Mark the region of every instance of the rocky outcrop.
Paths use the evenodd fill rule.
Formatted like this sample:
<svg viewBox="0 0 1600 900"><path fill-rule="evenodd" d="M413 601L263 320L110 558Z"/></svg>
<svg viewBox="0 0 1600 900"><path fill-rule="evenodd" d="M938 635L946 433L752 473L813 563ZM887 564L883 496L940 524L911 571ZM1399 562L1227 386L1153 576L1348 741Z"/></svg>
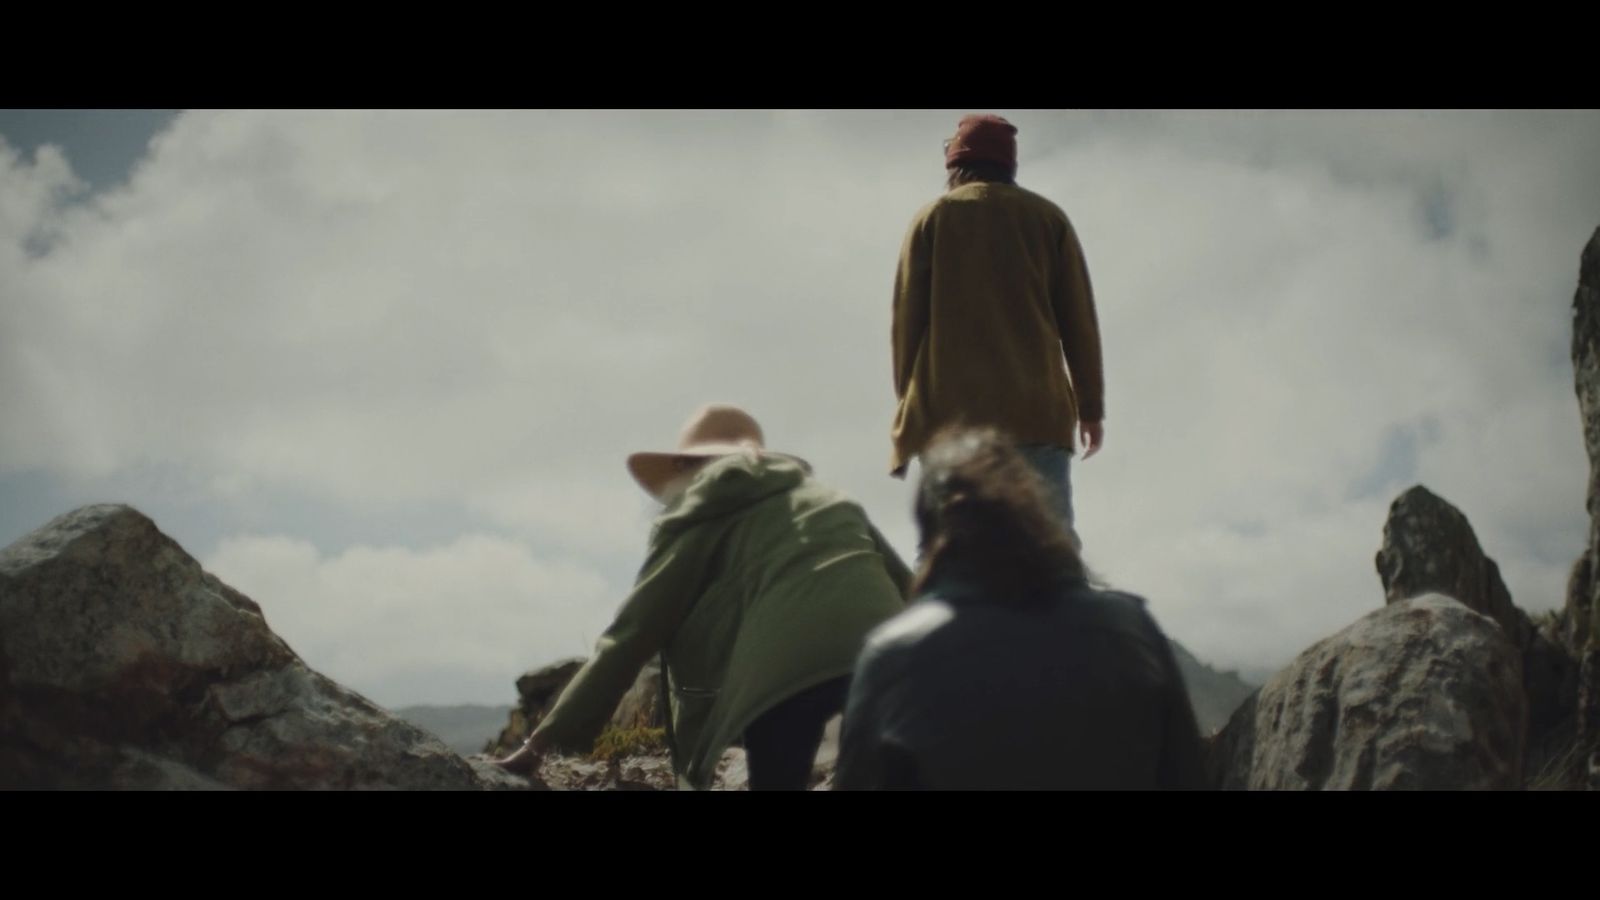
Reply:
<svg viewBox="0 0 1600 900"><path fill-rule="evenodd" d="M1224 789L1516 789L1522 785L1526 703L1522 686L1521 655L1496 622L1441 594L1429 594L1392 603L1311 647L1243 704L1207 748L1212 786Z"/></svg>
<svg viewBox="0 0 1600 900"><path fill-rule="evenodd" d="M1534 627L1528 616L1515 605L1495 562L1485 554L1466 516L1449 503L1420 485L1408 489L1393 501L1383 531L1383 543L1375 559L1387 602L1392 603L1430 592L1439 592L1498 622L1523 657L1524 687L1529 703L1529 727L1537 740L1570 719L1576 701L1577 663L1562 642Z"/></svg>
<svg viewBox="0 0 1600 900"><path fill-rule="evenodd" d="M1375 560L1388 604L1437 591L1496 621L1518 648L1525 647L1533 630L1527 616L1515 606L1494 561L1485 555L1468 520L1459 510L1419 484L1400 494L1392 503L1383 530L1383 543Z"/></svg>
<svg viewBox="0 0 1600 900"><path fill-rule="evenodd" d="M666 723L662 700L660 658L656 657L646 663L632 686L619 703L610 724L623 729L648 728L663 728Z"/></svg>
<svg viewBox="0 0 1600 900"><path fill-rule="evenodd" d="M538 773L540 783L554 790L605 791L659 791L676 790L678 786L669 754L662 752L651 752L604 760L576 756L552 755L544 760ZM748 788L748 777L742 749L734 748L725 752L718 765L711 789L715 791L744 790Z"/></svg>
<svg viewBox="0 0 1600 900"><path fill-rule="evenodd" d="M517 680L518 705L511 711L506 727L483 750L489 756L500 756L514 751L522 743L554 705L567 684L583 665L583 659L571 659L529 671ZM611 725L619 729L664 728L665 722L660 700L660 674L659 661L655 659L646 664L620 702L610 721Z"/></svg>
<svg viewBox="0 0 1600 900"><path fill-rule="evenodd" d="M471 789L529 787L527 782L459 757L440 741L312 670L270 629L258 605L209 574L146 517L127 506L89 506L59 517L0 552L0 788L153 789Z"/></svg>
<svg viewBox="0 0 1600 900"><path fill-rule="evenodd" d="M518 703L510 712L507 723L501 731L484 749L485 754L494 757L501 757L514 751L525 740L553 705L566 685L583 665L583 659L569 659L527 672L516 681Z"/></svg>
<svg viewBox="0 0 1600 900"><path fill-rule="evenodd" d="M1585 504L1592 520L1586 550L1574 566L1566 604L1567 644L1580 663L1576 716L1579 740L1595 750L1587 763L1591 789L1600 789L1600 229L1595 230L1581 257L1578 287L1573 302L1573 332L1571 354L1585 445L1591 465Z"/></svg>

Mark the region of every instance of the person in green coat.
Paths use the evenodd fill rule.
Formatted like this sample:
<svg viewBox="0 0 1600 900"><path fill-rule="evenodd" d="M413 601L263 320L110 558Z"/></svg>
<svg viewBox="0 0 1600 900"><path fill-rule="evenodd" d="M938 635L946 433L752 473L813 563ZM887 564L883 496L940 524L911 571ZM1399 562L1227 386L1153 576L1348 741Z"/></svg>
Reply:
<svg viewBox="0 0 1600 900"><path fill-rule="evenodd" d="M753 790L805 788L828 719L842 712L853 664L868 632L904 609L912 574L858 504L814 478L804 459L764 449L763 432L750 414L731 406L711 405L692 416L674 452L633 454L627 464L637 482L666 506L652 526L646 558L631 594L582 667L520 750L497 763L513 772L532 773L551 748L587 752L646 662L661 653L669 697L669 738L680 787L708 789L723 751L742 739Z"/></svg>

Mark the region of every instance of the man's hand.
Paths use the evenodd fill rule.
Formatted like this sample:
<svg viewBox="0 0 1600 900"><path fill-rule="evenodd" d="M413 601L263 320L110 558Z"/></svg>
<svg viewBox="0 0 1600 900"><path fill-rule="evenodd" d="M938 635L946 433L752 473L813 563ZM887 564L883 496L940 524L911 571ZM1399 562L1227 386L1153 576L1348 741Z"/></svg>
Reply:
<svg viewBox="0 0 1600 900"><path fill-rule="evenodd" d="M544 752L531 737L522 747L506 758L493 761L495 765L511 773L524 776L531 776L538 771Z"/></svg>
<svg viewBox="0 0 1600 900"><path fill-rule="evenodd" d="M1080 437L1084 448L1083 459L1086 460L1096 453L1103 443L1103 421L1088 422L1079 422Z"/></svg>

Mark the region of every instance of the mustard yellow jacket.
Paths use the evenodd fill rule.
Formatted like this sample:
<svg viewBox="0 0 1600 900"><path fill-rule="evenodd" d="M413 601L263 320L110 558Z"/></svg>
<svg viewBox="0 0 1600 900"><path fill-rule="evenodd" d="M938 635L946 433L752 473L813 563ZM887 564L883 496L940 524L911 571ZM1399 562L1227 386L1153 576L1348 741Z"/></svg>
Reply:
<svg viewBox="0 0 1600 900"><path fill-rule="evenodd" d="M898 473L946 425L995 426L1020 443L1044 443L1073 448L1076 423L1104 418L1104 390L1100 336L1092 290L1082 249L1069 218L1054 202L1016 185L974 183L955 188L917 212L905 238L895 280L892 337L894 387L899 402L892 429L891 471Z"/></svg>

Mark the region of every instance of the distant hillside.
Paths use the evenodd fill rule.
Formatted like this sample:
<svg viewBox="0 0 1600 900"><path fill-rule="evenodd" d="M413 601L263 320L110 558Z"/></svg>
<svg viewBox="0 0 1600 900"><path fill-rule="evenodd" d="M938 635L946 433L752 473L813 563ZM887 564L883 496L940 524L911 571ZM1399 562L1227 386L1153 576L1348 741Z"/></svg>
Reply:
<svg viewBox="0 0 1600 900"><path fill-rule="evenodd" d="M1179 644L1173 641L1172 645L1203 736L1225 725L1232 712L1258 687L1243 680L1234 672L1216 670L1201 662Z"/></svg>
<svg viewBox="0 0 1600 900"><path fill-rule="evenodd" d="M418 705L394 709L394 713L409 722L434 734L459 753L466 755L482 752L485 746L505 725L512 706L458 705L444 706Z"/></svg>
<svg viewBox="0 0 1600 900"><path fill-rule="evenodd" d="M1285 666L1271 667L1240 667L1238 671L1239 677L1250 685L1260 687Z"/></svg>

